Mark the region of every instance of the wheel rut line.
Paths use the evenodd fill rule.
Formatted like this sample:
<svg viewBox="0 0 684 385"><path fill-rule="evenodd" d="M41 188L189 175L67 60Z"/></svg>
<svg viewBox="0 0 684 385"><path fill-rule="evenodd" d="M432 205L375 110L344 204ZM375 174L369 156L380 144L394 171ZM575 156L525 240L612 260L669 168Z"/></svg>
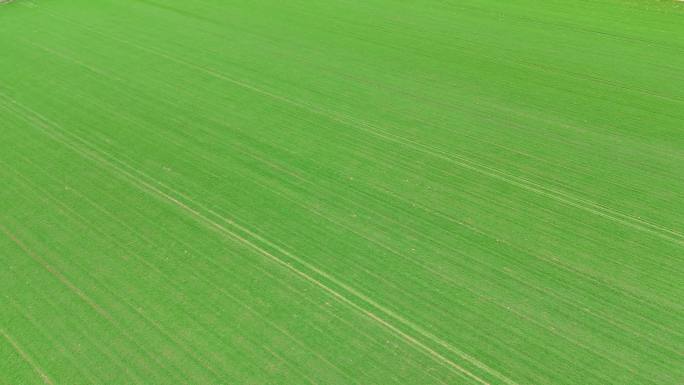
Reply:
<svg viewBox="0 0 684 385"><path fill-rule="evenodd" d="M626 291L610 282L598 281L596 277L593 277L576 269L561 264L557 261L537 255L527 250L523 250L507 241L499 239L483 230L463 222L450 217L442 213L426 207L419 202L410 202L387 189L381 188L380 191L404 202L407 202L421 208L431 214L461 226L467 229L497 242L502 242L513 248L548 264L580 276L585 279L605 285L618 292L625 293L637 301L642 302L647 300L636 294ZM285 173L302 182L313 186L315 183L308 179L279 165L269 161L257 155L243 149L237 146L236 150L243 154L259 161L280 172ZM311 208L307 209L323 218L347 229L364 238L368 238L347 226L343 225ZM422 233L416 232L415 235L425 237L432 242L438 242ZM289 197L287 199L294 203L304 207L302 204ZM343 196L338 196L332 191L333 196L340 200L345 200ZM352 205L359 205L351 200L347 200L347 204ZM392 249L385 245L380 246L386 249ZM451 249L450 246L444 245L444 247ZM270 188L264 184L263 188ZM399 222L395 226L402 226ZM383 215L375 212L374 215ZM452 249L455 253L459 250ZM393 251L394 253L401 254L397 251ZM408 227L406 231L412 231Z"/></svg>
<svg viewBox="0 0 684 385"><path fill-rule="evenodd" d="M0 91L0 95L10 99L15 104L31 114L36 122L36 127L52 139L70 148L82 156L100 163L112 169L138 188L178 207L206 226L251 248L329 293L339 301L344 303L386 328L418 349L455 371L484 385L491 385L487 381L392 324L376 314L353 301L315 277L317 275L328 280L358 299L397 321L427 339L456 355L465 361L509 385L518 385L516 382L469 355L419 326L379 304L363 294L293 254L285 250L233 221L207 209L208 216L203 213L154 186L142 177L152 180L157 184L162 184L138 170L131 167L89 143L75 134L69 132L57 124ZM282 254L311 271L309 274L236 232L219 223L220 221L275 249ZM140 177L132 174L121 167L129 168ZM171 188L163 186L178 195L183 195ZM198 206L202 207L188 197L183 197ZM220 220L210 219L209 215Z"/></svg>
<svg viewBox="0 0 684 385"><path fill-rule="evenodd" d="M278 325L266 318L242 299L230 293L224 288L198 273L193 273L194 276L208 284L235 302L246 308L249 312L264 320L270 326L289 338L295 343L305 348L309 348L302 341L294 336ZM130 231L135 232L130 226L123 222L111 212L90 199L77 190L71 188L71 190L77 193L79 197L112 220ZM90 226L86 219L48 192L43 192L49 199L73 215L81 221L81 225ZM165 273L160 270L157 266L150 262L145 261L142 256L132 252L136 257L139 260L148 267L164 277L170 285L179 290L178 285ZM329 360L312 350L311 352L332 367L344 375L346 375L340 368ZM110 234L97 230L102 235L113 241L120 247L127 249L129 245L124 245L118 240L113 238ZM158 246L151 240L141 234L135 234L152 247ZM39 189L24 177L19 175L27 185L30 185L37 190ZM186 248L194 250L193 246L181 241ZM47 177L57 183L58 181L46 173ZM214 262L212 263L219 269L224 268ZM23 159L27 162L33 164L30 159ZM348 377L348 381L357 382ZM198 255L203 255L203 253L196 251ZM192 266L188 267L192 270Z"/></svg>
<svg viewBox="0 0 684 385"><path fill-rule="evenodd" d="M216 78L307 111L368 133L375 136L413 149L420 152L433 156L478 173L504 182L534 193L553 199L564 204L614 221L635 229L649 233L674 243L680 246L684 246L684 234L679 232L628 214L624 214L618 211L602 205L585 198L577 197L558 189L551 188L480 163L462 155L456 154L448 154L443 151L407 138L390 133L386 130L373 124L342 113L323 108L316 107L269 91L241 80L235 79L213 70L169 55L164 52L137 44L127 40L107 35L82 24L50 14L53 17L70 22L95 33L185 66L198 70ZM47 50L57 55L57 53ZM97 73L101 72L92 70Z"/></svg>
<svg viewBox="0 0 684 385"><path fill-rule="evenodd" d="M53 381L47 374L31 357L17 342L5 329L0 327L0 333L9 343L25 362L27 362L32 368L39 376L44 384L49 385L56 385ZM0 229L2 229L2 225L0 223Z"/></svg>
<svg viewBox="0 0 684 385"><path fill-rule="evenodd" d="M355 230L351 227L336 220L314 209L307 206L284 194L279 192L285 199L338 226L353 233L358 236L399 257L404 258L440 278L458 286L467 291L494 304L498 307L516 314L516 311L505 305L498 303L492 298L483 295L467 286L463 286L446 275L432 268L423 265L382 242L375 240L364 235ZM617 321L603 315L594 313L582 306L552 292L547 291L531 285L523 279L514 276L509 273L504 271L503 273L508 277L517 281L521 284L541 292L545 295L549 295L562 301L575 308L584 312L590 313L596 317L610 323L619 328L645 340L650 343L676 354L682 354L671 349L627 327L622 325ZM544 258L536 256L534 257L549 264L556 265L555 263ZM449 218L449 220L462 225L467 226L467 225ZM563 267L564 270L578 274L578 273ZM544 329L552 330L549 326L544 325ZM432 242L438 242L430 238L427 238ZM524 251L527 254L533 255L528 252ZM488 269L493 267L488 265ZM459 252L454 249L453 252Z"/></svg>
<svg viewBox="0 0 684 385"><path fill-rule="evenodd" d="M273 328L279 331L289 338L297 344L305 348L307 347L302 341L273 322L264 317L261 313L254 309L247 303L214 282L196 272L195 276L213 287L237 303L244 307L251 313L262 319ZM123 222L111 212L93 201L76 189L70 188L82 199L112 220L131 231L134 231L131 227ZM196 250L195 246L189 244L184 241L178 240L182 245L188 249L202 256L218 269L227 270L223 266L217 263L210 258L206 257L203 252ZM343 372L339 367L324 357L314 351L311 353L318 356L332 367L341 372ZM152 247L157 247L156 243L142 234L135 234ZM347 320L334 313L329 314L352 328L354 326ZM300 297L302 293L291 287L283 281L280 281L293 293ZM277 278L262 268L257 268L261 272L276 280ZM324 308L319 304L306 297L304 297L309 303L318 305L320 308ZM374 337L366 333L361 333L371 341ZM348 380L358 384L358 381L347 377ZM31 163L29 159L24 160Z"/></svg>
<svg viewBox="0 0 684 385"><path fill-rule="evenodd" d="M401 136L390 133L380 127L345 114L323 108L316 107L272 92L244 81L233 78L216 71L170 55L162 51L140 45L130 41L109 35L103 33L85 25L50 14L51 16L77 25L85 29L107 38L130 46L193 69L201 71L213 77L293 106L314 114L318 115L360 130L391 142L399 144L441 159L462 167L540 195L550 198L562 203L654 235L684 247L684 234L647 221L631 215L625 214L583 198L573 196L560 190L549 188L528 180L474 161L464 156L456 154L447 154L440 150Z"/></svg>

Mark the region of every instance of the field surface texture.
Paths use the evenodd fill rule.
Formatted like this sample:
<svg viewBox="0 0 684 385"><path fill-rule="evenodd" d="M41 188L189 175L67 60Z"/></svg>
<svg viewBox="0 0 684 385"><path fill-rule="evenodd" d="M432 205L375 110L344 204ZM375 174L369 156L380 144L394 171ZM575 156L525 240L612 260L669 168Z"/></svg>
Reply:
<svg viewBox="0 0 684 385"><path fill-rule="evenodd" d="M684 3L647 0L546 1L420 0L16 0L0 5L0 385L156 384L323 384L684 385Z"/></svg>

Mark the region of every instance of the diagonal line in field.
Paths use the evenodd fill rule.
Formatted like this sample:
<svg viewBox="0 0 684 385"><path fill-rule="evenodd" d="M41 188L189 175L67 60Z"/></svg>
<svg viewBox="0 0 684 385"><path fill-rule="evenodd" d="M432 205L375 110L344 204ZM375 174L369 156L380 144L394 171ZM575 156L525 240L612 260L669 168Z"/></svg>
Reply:
<svg viewBox="0 0 684 385"><path fill-rule="evenodd" d="M262 88L242 80L236 79L216 71L170 55L162 51L137 44L128 40L108 35L82 24L47 13L52 17L75 24L89 31L140 50L193 69L201 71L210 76L317 115L322 116L352 128L357 129L392 143L401 145L483 175L509 184L530 192L553 199L558 202L613 221L634 229L651 234L680 246L684 247L684 234L678 231L619 211L584 198L578 197L556 188L547 187L527 179L497 169L475 161L463 155L445 152L441 150L390 132L386 129L343 113L324 108L313 106Z"/></svg>
<svg viewBox="0 0 684 385"><path fill-rule="evenodd" d="M370 305L386 316L394 319L399 323L455 354L465 361L497 378L508 385L517 385L516 382L407 319L376 302L369 297L331 275L314 266L301 258L276 245L232 220L204 208L199 209L190 206L202 206L193 202L188 204L153 185L161 183L103 151L26 106L0 91L0 96L23 110L27 118L31 119L35 126L52 139L70 148L80 155L112 169L128 182L133 184L141 190L176 206L204 225L219 233L243 244L327 292L340 302L345 304L387 329L406 342L457 373L470 378L484 385L491 385L487 381L402 330L384 318L356 303L340 292L341 289L357 299ZM258 244L257 240L311 271L306 272ZM183 195L167 186L163 186L176 195ZM328 280L340 288L336 289L322 280ZM121 167L129 168L137 176ZM235 229L248 235L240 235ZM229 227L222 225L219 221L226 223ZM191 202L193 198L183 197ZM151 179L151 183L142 178ZM206 210L206 215L199 210Z"/></svg>

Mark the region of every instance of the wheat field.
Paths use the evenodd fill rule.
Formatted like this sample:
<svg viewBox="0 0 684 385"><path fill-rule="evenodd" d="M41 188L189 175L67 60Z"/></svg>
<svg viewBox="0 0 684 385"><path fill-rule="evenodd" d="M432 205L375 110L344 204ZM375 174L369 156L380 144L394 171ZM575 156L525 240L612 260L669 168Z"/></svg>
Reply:
<svg viewBox="0 0 684 385"><path fill-rule="evenodd" d="M684 3L650 0L492 1L474 0L290 0L17 0L0 5L0 385L150 384L404 385L469 384L678 385L684 378Z"/></svg>

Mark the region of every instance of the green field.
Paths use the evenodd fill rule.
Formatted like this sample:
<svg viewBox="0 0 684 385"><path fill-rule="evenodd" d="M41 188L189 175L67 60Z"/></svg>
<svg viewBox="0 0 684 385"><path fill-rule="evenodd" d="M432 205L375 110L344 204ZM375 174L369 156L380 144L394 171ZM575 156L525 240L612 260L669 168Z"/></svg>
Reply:
<svg viewBox="0 0 684 385"><path fill-rule="evenodd" d="M0 5L0 385L158 384L391 385L471 384L684 385L684 2L648 0L488 0L17 0Z"/></svg>

